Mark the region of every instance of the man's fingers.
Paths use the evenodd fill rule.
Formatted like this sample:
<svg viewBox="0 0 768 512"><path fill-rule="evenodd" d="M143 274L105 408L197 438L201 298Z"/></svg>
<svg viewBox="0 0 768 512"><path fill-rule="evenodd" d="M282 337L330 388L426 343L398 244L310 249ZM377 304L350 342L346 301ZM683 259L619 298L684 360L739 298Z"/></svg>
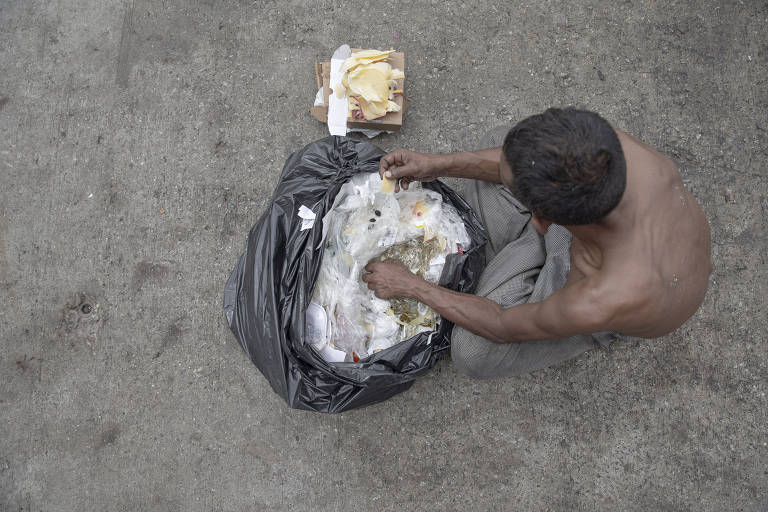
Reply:
<svg viewBox="0 0 768 512"><path fill-rule="evenodd" d="M384 177L395 180L399 178L408 173L408 165L400 166L396 166L394 165L389 167L384 171L383 176Z"/></svg>
<svg viewBox="0 0 768 512"><path fill-rule="evenodd" d="M401 189L406 190L408 189L409 184L412 180L409 178L402 178L398 180L397 180L395 184L395 193L400 192Z"/></svg>
<svg viewBox="0 0 768 512"><path fill-rule="evenodd" d="M395 180L402 178L409 177L419 170L416 165L405 157L401 157L391 154L392 158L390 159L385 159L391 155L387 155L380 160L380 169L382 177ZM381 161L385 161L385 164L381 165Z"/></svg>
<svg viewBox="0 0 768 512"><path fill-rule="evenodd" d="M395 157L394 153L390 153L380 158L380 169L379 167L380 174L382 174L395 164Z"/></svg>
<svg viewBox="0 0 768 512"><path fill-rule="evenodd" d="M405 151L401 149L398 149L383 156L380 160L380 165L379 170L383 177L385 172L390 171L406 164L407 160L405 157Z"/></svg>
<svg viewBox="0 0 768 512"><path fill-rule="evenodd" d="M405 177L397 180L395 186L395 192L399 192L401 189L404 190L408 190L409 186L410 183L414 181L412 178Z"/></svg>

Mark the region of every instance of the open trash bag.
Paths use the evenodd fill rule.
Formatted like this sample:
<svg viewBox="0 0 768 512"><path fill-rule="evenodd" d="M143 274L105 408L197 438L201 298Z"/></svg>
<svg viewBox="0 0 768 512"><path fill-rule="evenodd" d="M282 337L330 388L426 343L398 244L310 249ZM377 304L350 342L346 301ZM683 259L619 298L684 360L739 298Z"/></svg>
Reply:
<svg viewBox="0 0 768 512"><path fill-rule="evenodd" d="M322 412L335 413L381 401L407 389L416 377L430 369L450 344L451 323L441 318L436 331L423 331L406 340L354 362L331 362L325 360L305 337L306 313L312 299L322 262L324 245L322 219L331 208L341 187L358 173L378 173L379 161L384 152L369 143L343 137L329 137L306 146L288 159L268 208L249 234L245 252L240 258L224 289L224 309L229 326L247 354L268 380L274 391L284 398L290 407ZM423 184L423 188L436 193L457 212L471 241L466 251L447 255L439 280L441 286L471 294L484 265L483 249L486 239L484 228L465 201L438 180Z"/></svg>

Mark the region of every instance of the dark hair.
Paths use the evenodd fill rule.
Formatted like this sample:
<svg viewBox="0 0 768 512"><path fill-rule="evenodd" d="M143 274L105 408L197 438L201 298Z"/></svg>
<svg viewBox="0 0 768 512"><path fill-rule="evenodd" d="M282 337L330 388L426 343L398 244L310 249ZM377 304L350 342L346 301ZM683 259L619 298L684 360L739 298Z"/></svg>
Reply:
<svg viewBox="0 0 768 512"><path fill-rule="evenodd" d="M511 129L504 141L503 154L513 173L512 194L537 216L561 225L577 225L594 223L607 215L620 201L626 185L626 162L617 134L608 123L596 113L569 108L559 109L551 108L541 114L532 116L520 122Z"/></svg>

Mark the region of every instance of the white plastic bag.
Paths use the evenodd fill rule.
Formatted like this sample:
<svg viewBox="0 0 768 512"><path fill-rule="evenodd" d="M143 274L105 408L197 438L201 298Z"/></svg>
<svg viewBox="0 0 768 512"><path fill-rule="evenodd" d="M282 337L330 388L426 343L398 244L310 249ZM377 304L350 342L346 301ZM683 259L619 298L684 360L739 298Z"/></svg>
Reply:
<svg viewBox="0 0 768 512"><path fill-rule="evenodd" d="M447 255L467 249L470 241L462 220L452 205L444 204L441 195L416 183L396 194L381 193L381 179L377 173L356 175L341 187L332 207L322 220L325 250L312 301L325 310L329 326L326 342L329 347L346 353L345 361L357 361L426 330L434 330L438 315L425 305L409 299L383 300L376 297L362 280L363 268L371 261L386 254L397 254L410 270L433 283L438 282Z"/></svg>

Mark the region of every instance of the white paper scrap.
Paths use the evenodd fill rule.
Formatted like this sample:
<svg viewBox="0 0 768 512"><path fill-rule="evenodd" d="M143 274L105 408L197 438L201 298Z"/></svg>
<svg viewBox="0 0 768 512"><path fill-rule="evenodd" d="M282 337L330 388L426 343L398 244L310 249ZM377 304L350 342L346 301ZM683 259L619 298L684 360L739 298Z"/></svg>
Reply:
<svg viewBox="0 0 768 512"><path fill-rule="evenodd" d="M298 215L302 220L301 231L309 229L313 227L316 218L316 214L310 209L304 205L301 205L299 209Z"/></svg>
<svg viewBox="0 0 768 512"><path fill-rule="evenodd" d="M319 88L317 92L314 102L313 106L323 106L325 105L324 100L324 92L323 88Z"/></svg>
<svg viewBox="0 0 768 512"><path fill-rule="evenodd" d="M327 123L330 135L341 136L346 136L347 132L348 100L346 96L339 98L336 95L334 90L330 92L328 102L328 116ZM330 80L330 87L334 88L337 84L341 83L342 75L340 68L345 60L351 53L350 49L348 45L342 45L336 51L331 59Z"/></svg>

